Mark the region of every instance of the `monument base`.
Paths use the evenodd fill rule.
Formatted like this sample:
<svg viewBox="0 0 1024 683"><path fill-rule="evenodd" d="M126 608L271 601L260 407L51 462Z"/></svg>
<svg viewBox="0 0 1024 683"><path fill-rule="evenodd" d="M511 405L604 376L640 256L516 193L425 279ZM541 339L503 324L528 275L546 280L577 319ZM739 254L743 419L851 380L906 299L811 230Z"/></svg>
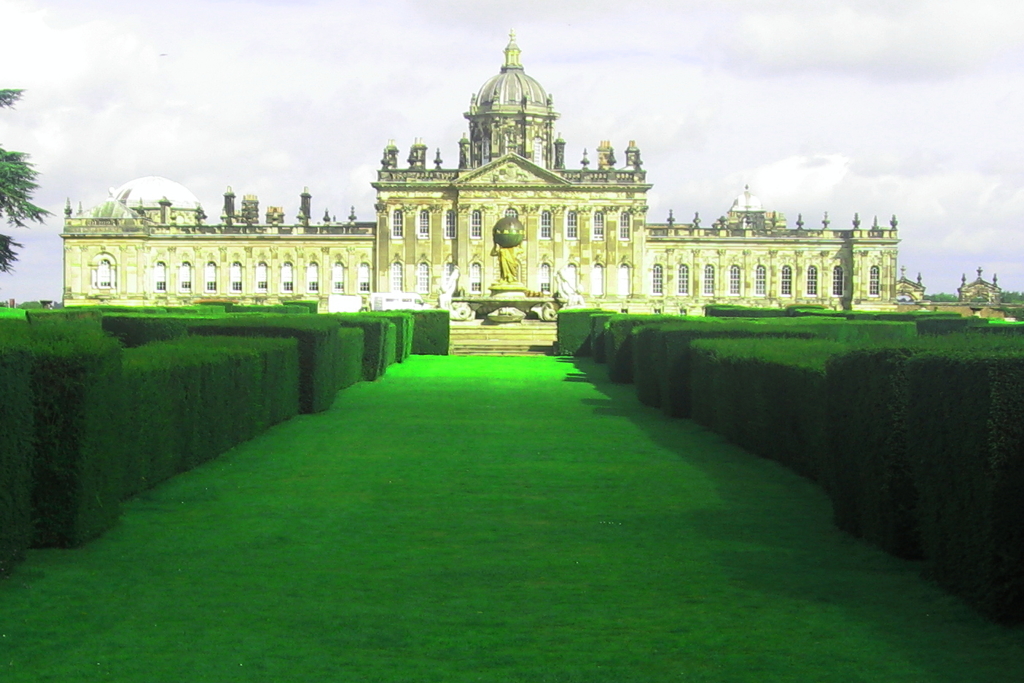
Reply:
<svg viewBox="0 0 1024 683"><path fill-rule="evenodd" d="M510 283L497 283L489 287L492 297L505 299L512 298L526 298L526 286L518 282Z"/></svg>

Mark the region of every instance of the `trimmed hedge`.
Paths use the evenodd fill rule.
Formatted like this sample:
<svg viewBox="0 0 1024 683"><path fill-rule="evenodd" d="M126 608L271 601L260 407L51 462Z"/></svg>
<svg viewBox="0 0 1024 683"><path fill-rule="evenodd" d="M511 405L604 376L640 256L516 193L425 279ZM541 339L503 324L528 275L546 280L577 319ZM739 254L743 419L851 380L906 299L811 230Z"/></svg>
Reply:
<svg viewBox="0 0 1024 683"><path fill-rule="evenodd" d="M772 308L750 307L737 305L715 304L705 306L705 315L713 317L728 317L733 318L737 317L748 318L775 318L784 317L788 315L787 309L781 308Z"/></svg>
<svg viewBox="0 0 1024 683"><path fill-rule="evenodd" d="M131 421L125 427L130 456L126 461L122 481L122 497L131 496L161 481L216 457L232 447L297 414L299 403L298 341L293 338L193 337L155 343L124 351L124 393L135 408Z"/></svg>
<svg viewBox="0 0 1024 683"><path fill-rule="evenodd" d="M118 517L124 453L122 421L127 418L121 383L121 348L117 341L92 326L72 323L27 326L22 342L31 355L31 389L34 419L34 452L32 458L32 545L46 547L73 547L102 534Z"/></svg>
<svg viewBox="0 0 1024 683"><path fill-rule="evenodd" d="M34 410L31 380L32 358L28 350L4 335L4 326L0 326L0 429L0 579L8 574L16 563L21 560L32 539L31 509L32 491L32 465L34 422ZM19 327L28 327L19 321Z"/></svg>
<svg viewBox="0 0 1024 683"><path fill-rule="evenodd" d="M592 331L590 317L598 313L602 313L602 309L564 309L558 312L556 323L557 327L557 355L564 356L592 356Z"/></svg>
<svg viewBox="0 0 1024 683"><path fill-rule="evenodd" d="M606 363L606 335L610 318L618 314L610 312L603 311L590 316L591 329L590 333L591 339L591 348L594 361L598 363Z"/></svg>
<svg viewBox="0 0 1024 683"><path fill-rule="evenodd" d="M231 304L226 307L226 312L230 314L241 313L250 314L254 313L263 314L307 314L310 312L307 306L291 304L283 305L251 305Z"/></svg>
<svg viewBox="0 0 1024 683"><path fill-rule="evenodd" d="M683 317L672 315L643 315L617 314L609 317L605 336L605 354L610 381L617 383L633 383L633 368L631 331L635 327L642 325L663 322L678 321Z"/></svg>
<svg viewBox="0 0 1024 683"><path fill-rule="evenodd" d="M449 355L450 343L450 311L443 309L420 309L411 311L414 319L412 349L412 355Z"/></svg>
<svg viewBox="0 0 1024 683"><path fill-rule="evenodd" d="M412 352L415 320L410 311L403 310L396 310L392 311L367 312L360 315L380 318L391 321L395 326L395 362L403 362Z"/></svg>
<svg viewBox="0 0 1024 683"><path fill-rule="evenodd" d="M831 417L828 446L823 464L823 484L832 501L834 521L840 529L866 540L899 557L914 559L921 557L916 515L917 491L906 455L906 419L907 399L905 364L914 351L908 346L856 348L830 359L827 368L827 398Z"/></svg>
<svg viewBox="0 0 1024 683"><path fill-rule="evenodd" d="M134 348L153 342L164 341L187 336L189 324L196 320L196 316L186 316L163 314L118 314L103 315L101 322L102 329L119 340L126 348Z"/></svg>
<svg viewBox="0 0 1024 683"><path fill-rule="evenodd" d="M212 319L192 319L187 326L191 335L215 336L278 337L295 337L298 341L299 363L299 390L300 412L313 413L327 410L333 403L335 395L342 385L344 373L343 345L339 340L339 326L332 316L295 316L289 315L267 316Z"/></svg>
<svg viewBox="0 0 1024 683"><path fill-rule="evenodd" d="M776 461L811 479L818 479L821 471L821 459L826 447L828 424L825 396L825 361L846 349L846 345L824 340L739 338L695 340L692 344L692 383L693 419L754 453Z"/></svg>
<svg viewBox="0 0 1024 683"><path fill-rule="evenodd" d="M960 595L990 618L1009 623L1024 622L1024 417L1024 353L953 352L921 354L907 361L907 452L918 487L918 514L922 545L930 577L949 590Z"/></svg>
<svg viewBox="0 0 1024 683"><path fill-rule="evenodd" d="M320 318L334 320L335 324L344 327L355 327L363 330L364 339L363 371L362 376L365 381L373 381L382 376L388 367L395 362L396 352L396 326L390 320L369 316L365 313L339 313L317 316Z"/></svg>

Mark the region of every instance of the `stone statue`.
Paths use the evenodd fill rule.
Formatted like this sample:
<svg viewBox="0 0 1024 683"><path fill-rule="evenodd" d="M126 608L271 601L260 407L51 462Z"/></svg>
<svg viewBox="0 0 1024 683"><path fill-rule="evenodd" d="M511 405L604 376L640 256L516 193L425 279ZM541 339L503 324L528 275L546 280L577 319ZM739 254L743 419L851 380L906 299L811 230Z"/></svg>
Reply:
<svg viewBox="0 0 1024 683"><path fill-rule="evenodd" d="M439 308L448 310L452 310L452 299L457 288L459 278L460 274L457 266L453 266L450 272L443 276L440 288L439 299Z"/></svg>
<svg viewBox="0 0 1024 683"><path fill-rule="evenodd" d="M577 287L565 274L565 267L564 267L555 272L555 283L559 299L565 302L565 308L576 308L585 306L584 300Z"/></svg>
<svg viewBox="0 0 1024 683"><path fill-rule="evenodd" d="M499 260L499 282L509 284L518 284L520 267L519 260L520 247L502 247L495 243L491 253L492 256L497 256Z"/></svg>

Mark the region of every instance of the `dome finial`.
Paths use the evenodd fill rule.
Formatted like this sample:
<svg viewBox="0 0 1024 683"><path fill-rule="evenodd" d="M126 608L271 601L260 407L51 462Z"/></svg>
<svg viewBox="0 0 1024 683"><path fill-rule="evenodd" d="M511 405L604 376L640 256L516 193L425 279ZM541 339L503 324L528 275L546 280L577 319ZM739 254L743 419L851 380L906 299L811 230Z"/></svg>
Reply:
<svg viewBox="0 0 1024 683"><path fill-rule="evenodd" d="M519 57L520 57L520 49L516 43L514 30L510 30L509 37L509 42L504 51L505 55L505 61L504 68L522 68Z"/></svg>

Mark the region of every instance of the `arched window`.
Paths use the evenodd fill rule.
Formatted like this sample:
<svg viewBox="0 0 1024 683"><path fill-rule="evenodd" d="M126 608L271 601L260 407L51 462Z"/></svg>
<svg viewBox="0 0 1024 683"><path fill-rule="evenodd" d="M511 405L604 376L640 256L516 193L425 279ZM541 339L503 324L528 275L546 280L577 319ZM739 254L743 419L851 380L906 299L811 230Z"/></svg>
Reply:
<svg viewBox="0 0 1024 683"><path fill-rule="evenodd" d="M540 239L552 239L552 215L550 211L542 211L540 217L540 231L539 235Z"/></svg>
<svg viewBox="0 0 1024 683"><path fill-rule="evenodd" d="M456 239L456 213L452 210L447 210L445 216L445 239Z"/></svg>
<svg viewBox="0 0 1024 683"><path fill-rule="evenodd" d="M767 292L767 273L765 265L758 265L755 269L755 295L760 296L765 296Z"/></svg>
<svg viewBox="0 0 1024 683"><path fill-rule="evenodd" d="M870 268L869 275L869 296L876 297L880 295L880 267L876 265Z"/></svg>
<svg viewBox="0 0 1024 683"><path fill-rule="evenodd" d="M806 290L807 296L818 296L818 271L817 266L808 266L806 280Z"/></svg>
<svg viewBox="0 0 1024 683"><path fill-rule="evenodd" d="M233 293L241 293L243 288L243 275L242 264L236 261L232 263L229 270L230 288Z"/></svg>
<svg viewBox="0 0 1024 683"><path fill-rule="evenodd" d="M551 269L551 265L547 263L541 263L539 271L539 283L540 291L544 293L551 293L551 278L552 274Z"/></svg>
<svg viewBox="0 0 1024 683"><path fill-rule="evenodd" d="M344 293L345 289L346 273L346 267L340 262L334 262L332 269L332 292L337 293Z"/></svg>
<svg viewBox="0 0 1024 683"><path fill-rule="evenodd" d="M579 274L578 267L574 264L568 264L566 267L566 279L571 286L577 291L579 291Z"/></svg>
<svg viewBox="0 0 1024 683"><path fill-rule="evenodd" d="M417 277L416 292L422 294L427 294L430 290L430 265L424 262L420 262L417 267Z"/></svg>
<svg viewBox="0 0 1024 683"><path fill-rule="evenodd" d="M652 295L664 295L664 271L663 266L659 264L655 264L652 269L651 291Z"/></svg>
<svg viewBox="0 0 1024 683"><path fill-rule="evenodd" d="M741 292L741 270L739 266L734 264L729 269L729 294L733 296L738 296Z"/></svg>
<svg viewBox="0 0 1024 683"><path fill-rule="evenodd" d="M689 267L685 264L679 264L677 272L677 295L689 295L690 291L689 282Z"/></svg>
<svg viewBox="0 0 1024 683"><path fill-rule="evenodd" d="M456 267L454 262L449 261L444 264L444 272L446 276L451 276L454 272Z"/></svg>
<svg viewBox="0 0 1024 683"><path fill-rule="evenodd" d="M182 262L179 267L178 288L180 292L191 292L192 288L192 267L190 262Z"/></svg>
<svg viewBox="0 0 1024 683"><path fill-rule="evenodd" d="M600 264L596 264L592 266L591 281L591 294L594 296L604 296L604 267Z"/></svg>
<svg viewBox="0 0 1024 683"><path fill-rule="evenodd" d="M569 211L566 215L566 226L565 237L569 240L574 240L578 239L578 216L576 211Z"/></svg>
<svg viewBox="0 0 1024 683"><path fill-rule="evenodd" d="M625 212L620 213L619 222L619 239L625 241L631 240L631 224L630 213L623 211Z"/></svg>
<svg viewBox="0 0 1024 683"><path fill-rule="evenodd" d="M154 269L154 290L157 292L167 292L167 268L165 262L156 262Z"/></svg>
<svg viewBox="0 0 1024 683"><path fill-rule="evenodd" d="M704 269L703 282L703 295L708 296L713 296L715 292L715 270L713 265L706 265Z"/></svg>
<svg viewBox="0 0 1024 683"><path fill-rule="evenodd" d="M306 276L307 292L311 293L315 293L319 292L319 268L317 263L312 262L307 265L306 272Z"/></svg>
<svg viewBox="0 0 1024 683"><path fill-rule="evenodd" d="M844 292L844 274L842 266L834 266L833 271L832 296L843 296Z"/></svg>
<svg viewBox="0 0 1024 683"><path fill-rule="evenodd" d="M401 262L396 261L392 263L390 271L391 281L391 292L402 292L404 285L404 269Z"/></svg>
<svg viewBox="0 0 1024 683"><path fill-rule="evenodd" d="M404 215L401 209L396 209L392 211L391 220L391 232L392 238L402 238L404 233Z"/></svg>
<svg viewBox="0 0 1024 683"><path fill-rule="evenodd" d="M792 267L786 265L781 268L780 287L780 296L792 296Z"/></svg>
<svg viewBox="0 0 1024 683"><path fill-rule="evenodd" d="M111 260L107 258L103 258L99 262L95 271L95 287L103 289L112 289L114 286L114 269Z"/></svg>
<svg viewBox="0 0 1024 683"><path fill-rule="evenodd" d="M593 214L592 227L592 240L603 240L605 237L605 216L603 212L596 212Z"/></svg>
<svg viewBox="0 0 1024 683"><path fill-rule="evenodd" d="M515 218L518 219L519 215L518 211L514 208L509 207L505 212L505 217Z"/></svg>
<svg viewBox="0 0 1024 683"><path fill-rule="evenodd" d="M280 288L282 292L289 293L294 292L294 271L292 263L286 261L281 267L281 279Z"/></svg>
<svg viewBox="0 0 1024 683"><path fill-rule="evenodd" d="M264 261L257 264L255 271L255 288L258 293L266 293L268 290L268 266Z"/></svg>
<svg viewBox="0 0 1024 683"><path fill-rule="evenodd" d="M618 274L618 294L621 296L627 296L631 295L631 270L630 266L626 264L619 265Z"/></svg>
<svg viewBox="0 0 1024 683"><path fill-rule="evenodd" d="M205 291L207 293L213 293L217 291L217 264L211 261L206 264L204 273Z"/></svg>
<svg viewBox="0 0 1024 683"><path fill-rule="evenodd" d="M369 293L371 290L371 274L369 264L365 263L361 263L357 269L357 285L359 293Z"/></svg>
<svg viewBox="0 0 1024 683"><path fill-rule="evenodd" d="M422 239L429 238L430 224L430 213L426 210L421 210L419 213L419 218L417 228L417 237Z"/></svg>
<svg viewBox="0 0 1024 683"><path fill-rule="evenodd" d="M482 239L482 213L478 209L471 212L470 229L470 237L473 239Z"/></svg>
<svg viewBox="0 0 1024 683"><path fill-rule="evenodd" d="M470 267L470 272L469 276L470 280L470 293L482 293L482 266L478 263L473 263Z"/></svg>

